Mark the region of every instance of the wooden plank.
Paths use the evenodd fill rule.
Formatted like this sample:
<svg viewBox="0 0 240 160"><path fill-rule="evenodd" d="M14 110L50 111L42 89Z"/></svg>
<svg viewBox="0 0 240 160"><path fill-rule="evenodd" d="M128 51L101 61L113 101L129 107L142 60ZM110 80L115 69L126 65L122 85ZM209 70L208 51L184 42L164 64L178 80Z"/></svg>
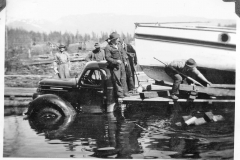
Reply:
<svg viewBox="0 0 240 160"><path fill-rule="evenodd" d="M155 85L159 85L168 86L172 86L173 84L173 83L165 81L161 80L163 81L159 81L155 80Z"/></svg>
<svg viewBox="0 0 240 160"><path fill-rule="evenodd" d="M168 86L164 86L151 84L145 84L143 85L142 85L144 89L144 90L151 91L168 91L172 89L172 88Z"/></svg>
<svg viewBox="0 0 240 160"><path fill-rule="evenodd" d="M212 84L212 85L208 87L213 88L230 88L228 89L232 88L230 89L235 89L235 84Z"/></svg>
<svg viewBox="0 0 240 160"><path fill-rule="evenodd" d="M147 99L142 99L138 96L129 96L131 97L120 98L117 100L124 102L122 103L127 102L174 102L171 98L159 97ZM216 102L229 102L234 103L235 101L235 99L196 99L191 101L192 102L200 103L205 102L211 103ZM189 100L187 99L178 99L177 102L189 102Z"/></svg>
<svg viewBox="0 0 240 160"><path fill-rule="evenodd" d="M36 88L25 88L5 87L4 90L4 96L6 97L11 96L22 97L20 96L25 97L32 97L33 93L37 92L36 91Z"/></svg>
<svg viewBox="0 0 240 160"><path fill-rule="evenodd" d="M158 97L158 93L156 92L142 92L140 93L139 94L141 99L152 98Z"/></svg>
<svg viewBox="0 0 240 160"><path fill-rule="evenodd" d="M209 95L216 96L230 96L234 97L235 95L235 90L226 89L214 88L206 87L196 86L190 85L180 84L180 85L179 89L185 91L193 91L195 90L200 93L205 93Z"/></svg>

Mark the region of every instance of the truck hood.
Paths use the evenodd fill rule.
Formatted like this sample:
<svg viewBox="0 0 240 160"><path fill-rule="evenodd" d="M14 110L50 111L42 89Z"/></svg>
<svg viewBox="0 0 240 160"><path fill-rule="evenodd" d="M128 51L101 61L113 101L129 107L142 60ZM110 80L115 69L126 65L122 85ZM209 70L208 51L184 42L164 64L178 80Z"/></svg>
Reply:
<svg viewBox="0 0 240 160"><path fill-rule="evenodd" d="M77 87L77 81L79 81L75 78L71 78L67 79L44 79L38 83L40 84L38 85L45 86L60 87L75 88Z"/></svg>

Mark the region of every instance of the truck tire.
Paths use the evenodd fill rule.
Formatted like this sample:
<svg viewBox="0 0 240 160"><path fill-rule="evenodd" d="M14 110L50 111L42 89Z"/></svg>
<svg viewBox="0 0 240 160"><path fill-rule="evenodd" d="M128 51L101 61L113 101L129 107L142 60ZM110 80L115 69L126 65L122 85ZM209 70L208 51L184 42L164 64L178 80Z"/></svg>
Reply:
<svg viewBox="0 0 240 160"><path fill-rule="evenodd" d="M37 113L37 117L40 118L48 118L46 119L51 118L60 117L63 115L58 110L48 106L45 106L47 107L42 109Z"/></svg>
<svg viewBox="0 0 240 160"><path fill-rule="evenodd" d="M47 106L46 107L40 110L36 113L36 117L34 117L37 122L38 120L38 124L40 125L44 125L47 128L51 128L58 124L59 124L59 123L64 117L61 112L54 108L50 106L51 107Z"/></svg>
<svg viewBox="0 0 240 160"><path fill-rule="evenodd" d="M56 95L51 94L47 94L36 98L29 104L27 115L30 117L41 116L45 115L46 116L50 115L54 116L64 116L71 117L76 115L76 112L72 105L70 103Z"/></svg>

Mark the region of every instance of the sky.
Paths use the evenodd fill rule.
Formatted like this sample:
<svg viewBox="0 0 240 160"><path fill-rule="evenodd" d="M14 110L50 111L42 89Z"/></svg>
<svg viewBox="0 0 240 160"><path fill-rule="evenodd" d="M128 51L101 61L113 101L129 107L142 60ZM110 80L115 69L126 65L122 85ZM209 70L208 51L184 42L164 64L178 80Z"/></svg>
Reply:
<svg viewBox="0 0 240 160"><path fill-rule="evenodd" d="M204 17L203 18L231 19L236 19L235 8L235 4L232 2L223 2L223 0L7 0L7 13L6 13L8 21L19 19L31 19L36 20L41 19L52 20L56 20L62 17L70 15L74 15L96 13L109 13L131 15L147 15L160 17L179 16Z"/></svg>

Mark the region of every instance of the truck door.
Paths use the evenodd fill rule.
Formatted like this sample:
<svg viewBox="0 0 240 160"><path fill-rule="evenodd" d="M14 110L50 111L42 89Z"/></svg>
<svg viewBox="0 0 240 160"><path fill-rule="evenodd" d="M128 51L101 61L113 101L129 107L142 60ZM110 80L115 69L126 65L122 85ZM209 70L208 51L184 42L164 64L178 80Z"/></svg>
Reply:
<svg viewBox="0 0 240 160"><path fill-rule="evenodd" d="M103 105L104 89L104 84L106 77L106 72L102 69L96 68L94 69L89 69L85 70L79 80L80 92L79 97L81 101L80 104L81 107L83 112L94 113L102 113L103 109Z"/></svg>

